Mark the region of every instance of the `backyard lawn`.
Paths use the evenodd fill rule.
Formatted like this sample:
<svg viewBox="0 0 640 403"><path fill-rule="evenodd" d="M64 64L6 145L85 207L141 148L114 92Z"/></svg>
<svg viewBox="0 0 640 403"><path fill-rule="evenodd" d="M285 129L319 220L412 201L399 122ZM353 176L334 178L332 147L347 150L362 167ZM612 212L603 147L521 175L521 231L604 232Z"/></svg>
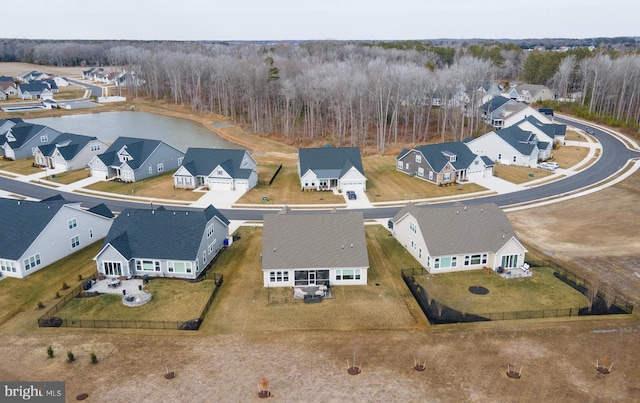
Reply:
<svg viewBox="0 0 640 403"><path fill-rule="evenodd" d="M576 308L587 306L587 300L585 296L556 278L553 274L553 269L544 267L534 267L534 277L505 279L494 272L487 274L480 270L468 271L433 275L429 274L414 276L417 282L423 286L430 297L443 302L447 306L458 311L475 314L483 314L503 312ZM490 290L487 295L477 295L470 292L469 287L480 286Z"/></svg>
<svg viewBox="0 0 640 403"><path fill-rule="evenodd" d="M112 181L103 181L92 184L86 187L87 189L111 193L115 194L162 199L169 199L185 201L194 201L202 197L204 193L183 189L174 188L172 174L176 171L173 171L131 183L127 183Z"/></svg>
<svg viewBox="0 0 640 403"><path fill-rule="evenodd" d="M214 280L205 280L193 283L182 280L170 279L152 279L143 289L152 295L152 299L147 304L137 307L127 307L122 302L122 294L103 294L96 297L86 298L76 298L71 301L55 315L65 319L125 320L174 321L186 321L198 318L203 308L211 294L215 285Z"/></svg>

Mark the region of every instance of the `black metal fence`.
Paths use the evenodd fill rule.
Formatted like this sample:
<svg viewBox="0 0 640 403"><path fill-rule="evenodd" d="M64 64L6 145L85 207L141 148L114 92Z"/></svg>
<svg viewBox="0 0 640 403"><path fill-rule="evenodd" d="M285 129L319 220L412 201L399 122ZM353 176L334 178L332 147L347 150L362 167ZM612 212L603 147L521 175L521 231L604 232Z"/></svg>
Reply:
<svg viewBox="0 0 640 403"><path fill-rule="evenodd" d="M427 294L425 287L414 278L429 273L423 268L410 268L401 271L401 275L407 286L431 324L442 324L487 321L566 317L600 314L631 314L634 306L617 296L611 297L599 291L595 294L590 307L563 308L552 309L494 312L479 314L471 314L459 311L448 307L444 301L439 301ZM584 278L560 266L555 262L550 260L527 262L533 267L551 267L554 271L554 275L586 296L589 291L590 283Z"/></svg>
<svg viewBox="0 0 640 403"><path fill-rule="evenodd" d="M207 274L208 279L213 277L214 283L214 287L198 318L186 321L154 321L148 320L92 319L64 319L55 315L70 301L78 296L82 290L82 285L84 281L79 285L75 287L66 295L38 319L38 327L68 327L91 328L126 329L151 329L174 330L199 330L209 309L223 282L223 276L216 273ZM94 274L89 280L95 279L96 275Z"/></svg>

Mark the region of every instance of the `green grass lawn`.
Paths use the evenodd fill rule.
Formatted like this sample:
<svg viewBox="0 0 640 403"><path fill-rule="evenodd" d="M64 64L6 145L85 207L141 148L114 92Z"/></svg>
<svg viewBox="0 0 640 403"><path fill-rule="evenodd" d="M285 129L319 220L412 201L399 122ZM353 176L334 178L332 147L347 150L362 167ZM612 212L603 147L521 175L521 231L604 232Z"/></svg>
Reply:
<svg viewBox="0 0 640 403"><path fill-rule="evenodd" d="M86 178L90 176L90 171L83 169L74 170L55 174L55 178L50 176L48 179L49 181L58 183L63 184L69 184Z"/></svg>
<svg viewBox="0 0 640 403"><path fill-rule="evenodd" d="M517 184L525 183L534 180L550 176L552 172L545 170L520 166L496 164L494 167L494 174L501 179Z"/></svg>
<svg viewBox="0 0 640 403"><path fill-rule="evenodd" d="M173 187L173 180L172 176L175 171L171 171L163 174L155 176L135 182L127 183L112 181L103 181L92 184L85 188L88 189L122 195L145 197L186 201L193 201L199 199L204 194L201 192L195 192L185 189L178 189Z"/></svg>
<svg viewBox="0 0 640 403"><path fill-rule="evenodd" d="M122 302L122 294L104 294L96 297L86 298L74 298L56 315L65 319L126 320L175 321L185 321L198 318L214 288L215 284L213 280L205 280L195 283L191 283L183 280L167 279L153 279L145 286L144 290L152 295L151 301L144 305L137 307L127 307Z"/></svg>
<svg viewBox="0 0 640 403"><path fill-rule="evenodd" d="M529 278L511 279L504 279L494 272L486 274L479 270L432 275L428 274L415 276L418 283L424 286L427 293L435 299L441 301L447 306L462 312L477 314L486 314L490 313L584 307L588 304L586 297L580 293L556 278L553 274L553 268L533 268L534 276ZM487 295L473 295L468 288L473 286L481 286L490 290Z"/></svg>

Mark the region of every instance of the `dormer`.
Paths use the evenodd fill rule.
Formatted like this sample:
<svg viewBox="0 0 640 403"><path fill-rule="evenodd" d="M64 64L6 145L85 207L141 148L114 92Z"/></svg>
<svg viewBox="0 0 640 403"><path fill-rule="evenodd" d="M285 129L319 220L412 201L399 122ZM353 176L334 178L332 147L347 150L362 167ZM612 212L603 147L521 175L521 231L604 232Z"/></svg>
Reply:
<svg viewBox="0 0 640 403"><path fill-rule="evenodd" d="M457 158L456 154L453 153L449 151L442 151L442 153L449 162L456 162Z"/></svg>
<svg viewBox="0 0 640 403"><path fill-rule="evenodd" d="M12 142L16 141L16 140L11 131L12 130L9 130L6 135L6 139L8 142Z"/></svg>
<svg viewBox="0 0 640 403"><path fill-rule="evenodd" d="M120 162L123 163L131 160L134 158L126 151L127 145L123 146L117 154Z"/></svg>

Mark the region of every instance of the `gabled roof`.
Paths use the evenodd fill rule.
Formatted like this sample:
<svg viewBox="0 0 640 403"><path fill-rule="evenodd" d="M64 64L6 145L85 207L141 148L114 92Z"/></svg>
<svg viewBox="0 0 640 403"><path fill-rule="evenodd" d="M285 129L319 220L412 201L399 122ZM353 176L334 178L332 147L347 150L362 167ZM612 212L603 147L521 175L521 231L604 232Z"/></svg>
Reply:
<svg viewBox="0 0 640 403"><path fill-rule="evenodd" d="M362 212L335 212L325 213L296 212L286 209L277 214L264 214L264 221L262 257L262 268L266 270L271 269L302 269L325 268L348 268L369 267L363 217Z"/></svg>
<svg viewBox="0 0 640 403"><path fill-rule="evenodd" d="M10 128L10 133L16 139L10 143L12 149L17 149L21 147L30 140L34 137L38 135L44 130L49 127L42 125L23 122L17 124ZM48 128L56 132L58 132L53 129Z"/></svg>
<svg viewBox="0 0 640 403"><path fill-rule="evenodd" d="M0 82L9 82L14 83L14 81L13 77L7 76L0 76Z"/></svg>
<svg viewBox="0 0 640 403"><path fill-rule="evenodd" d="M60 133L51 144L38 147L45 156L51 156L56 147L66 161L71 160L90 142L98 138L94 136L89 136L70 133Z"/></svg>
<svg viewBox="0 0 640 403"><path fill-rule="evenodd" d="M551 138L553 139L556 136L566 136L566 125L562 124L546 123L541 122L533 116L529 116L522 120L526 121L537 127ZM519 121L516 125L520 123Z"/></svg>
<svg viewBox="0 0 640 403"><path fill-rule="evenodd" d="M28 247L32 244L61 208L67 203L63 198L44 200L39 202L31 201L0 198L0 221L2 224L0 227L0 258L11 260L17 260L24 254Z"/></svg>
<svg viewBox="0 0 640 403"><path fill-rule="evenodd" d="M415 148L415 150L421 153L435 172L441 172L444 167L449 163L457 170L465 169L469 167L477 157L463 142L449 142L445 143L423 145ZM456 157L454 162L450 162L449 155L455 155Z"/></svg>
<svg viewBox="0 0 640 403"><path fill-rule="evenodd" d="M489 113L497 109L498 109L504 105L509 102L513 103L514 101L508 98L501 96L496 96L482 105L481 104L480 110Z"/></svg>
<svg viewBox="0 0 640 403"><path fill-rule="evenodd" d="M30 83L24 84L20 84L18 85L22 93L28 92L31 93L40 93L46 90L50 90L50 88L46 82L40 81L31 81Z"/></svg>
<svg viewBox="0 0 640 403"><path fill-rule="evenodd" d="M90 212L101 216L102 216L106 218L114 218L115 216L111 210L103 203L101 203L87 210Z"/></svg>
<svg viewBox="0 0 640 403"><path fill-rule="evenodd" d="M188 148L183 161L183 167L189 171L194 176L206 176L212 173L217 166L221 166L232 178L243 179L249 178L254 168L242 168L241 165L247 151L238 149L223 149L201 148Z"/></svg>
<svg viewBox="0 0 640 403"><path fill-rule="evenodd" d="M409 203L394 217L394 222L398 223L408 214L414 217L418 224L423 238L431 256L443 256L469 253L496 252L516 234L507 216L497 205L493 203L470 205L437 206L429 205L419 206Z"/></svg>
<svg viewBox="0 0 640 403"><path fill-rule="evenodd" d="M493 132L523 155L531 155L533 151L537 146L538 140L534 133L522 129L516 126L507 127Z"/></svg>
<svg viewBox="0 0 640 403"><path fill-rule="evenodd" d="M198 259L198 250L208 222L215 216L228 226L229 222L213 205L203 210L197 210L183 211L163 209L125 209L114 221L103 243L103 248L109 244L116 249L127 259L142 258L187 260L192 261ZM226 234L214 234L215 237L224 237Z"/></svg>
<svg viewBox="0 0 640 403"><path fill-rule="evenodd" d="M124 137L118 137L105 152L97 156L108 166L120 166L122 165L117 154L123 147L126 147L126 151L133 159L126 163L133 169L137 169L152 153L163 141L158 140Z"/></svg>
<svg viewBox="0 0 640 403"><path fill-rule="evenodd" d="M309 170L313 170L319 177L331 177L338 178L343 176L347 171L353 167L357 170L364 176L364 175L359 147L322 147L318 148L300 148L298 158L300 166L300 174L303 175ZM327 171L328 175L321 175L319 171Z"/></svg>

